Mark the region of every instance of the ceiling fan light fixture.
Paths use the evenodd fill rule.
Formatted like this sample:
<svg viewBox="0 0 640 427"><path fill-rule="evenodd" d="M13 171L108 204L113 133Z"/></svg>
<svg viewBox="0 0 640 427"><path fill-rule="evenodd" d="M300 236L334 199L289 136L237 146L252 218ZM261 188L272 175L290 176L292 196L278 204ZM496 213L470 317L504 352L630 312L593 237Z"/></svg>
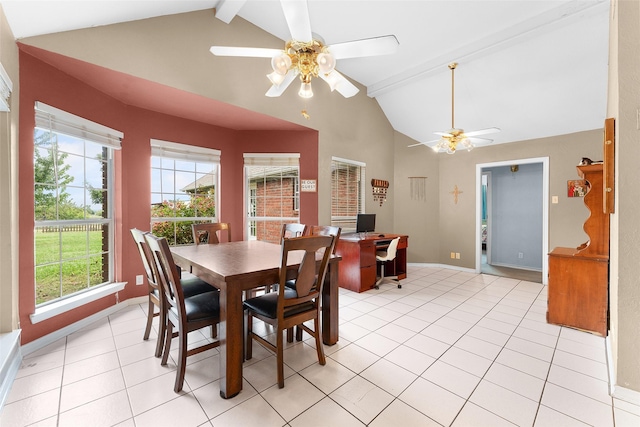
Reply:
<svg viewBox="0 0 640 427"><path fill-rule="evenodd" d="M299 89L298 95L303 98L307 99L313 97L313 93L311 85L311 83L305 83L304 80L301 84L300 91Z"/></svg>
<svg viewBox="0 0 640 427"><path fill-rule="evenodd" d="M335 68L336 64L336 60L329 52L324 52L317 55L316 61L318 65L319 72L323 74L327 75L332 72Z"/></svg>
<svg viewBox="0 0 640 427"><path fill-rule="evenodd" d="M273 57L271 63L273 69L275 73L285 76L291 66L292 62L290 57L284 51L282 53Z"/></svg>

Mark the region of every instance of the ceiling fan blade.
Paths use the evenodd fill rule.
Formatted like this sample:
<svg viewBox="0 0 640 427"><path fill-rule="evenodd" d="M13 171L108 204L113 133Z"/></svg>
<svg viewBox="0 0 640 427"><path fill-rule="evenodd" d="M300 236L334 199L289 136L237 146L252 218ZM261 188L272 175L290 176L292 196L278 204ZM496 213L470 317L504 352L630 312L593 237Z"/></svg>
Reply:
<svg viewBox="0 0 640 427"><path fill-rule="evenodd" d="M465 133L468 137L487 134L500 132L502 130L501 129L494 127L490 127L492 128L488 128L469 132L465 132Z"/></svg>
<svg viewBox="0 0 640 427"><path fill-rule="evenodd" d="M340 43L329 46L329 50L335 59L353 58L391 54L396 53L399 45L397 38L393 35L377 37Z"/></svg>
<svg viewBox="0 0 640 427"><path fill-rule="evenodd" d="M283 93L296 77L296 73L294 70L290 70L286 75L283 81L278 85L273 84L265 94L268 97L278 97Z"/></svg>
<svg viewBox="0 0 640 427"><path fill-rule="evenodd" d="M329 75L325 75L319 72L319 77L326 81L330 86L332 91L336 90L346 98L349 98L355 95L359 92L359 89L341 74L334 69Z"/></svg>
<svg viewBox="0 0 640 427"><path fill-rule="evenodd" d="M477 145L480 144L487 144L493 142L493 140L491 139L482 138L474 137L468 137L468 135L467 134L467 138L473 143Z"/></svg>
<svg viewBox="0 0 640 427"><path fill-rule="evenodd" d="M312 40L312 35L307 0L281 0L281 4L285 18L289 28L292 39L301 42L308 42Z"/></svg>
<svg viewBox="0 0 640 427"><path fill-rule="evenodd" d="M433 144L439 142L439 140L434 140L430 141L422 142L416 144L408 145L408 147L413 147L421 145L429 146L429 144Z"/></svg>
<svg viewBox="0 0 640 427"><path fill-rule="evenodd" d="M237 47L223 46L213 46L209 49L211 53L218 56L225 56L248 57L258 57L271 58L283 52L279 49L265 48Z"/></svg>
<svg viewBox="0 0 640 427"><path fill-rule="evenodd" d="M451 133L447 132L442 132L436 131L438 132L432 132L435 134L440 136L449 137L453 137L453 135Z"/></svg>

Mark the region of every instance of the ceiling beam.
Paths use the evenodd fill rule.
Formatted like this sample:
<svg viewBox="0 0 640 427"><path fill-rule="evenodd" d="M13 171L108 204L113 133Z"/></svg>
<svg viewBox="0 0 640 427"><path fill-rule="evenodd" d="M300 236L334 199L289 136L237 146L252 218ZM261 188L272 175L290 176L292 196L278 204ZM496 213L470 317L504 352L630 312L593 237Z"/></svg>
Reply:
<svg viewBox="0 0 640 427"><path fill-rule="evenodd" d="M231 21L237 14L244 4L245 4L246 0L220 0L215 9L215 17L228 24L231 22Z"/></svg>

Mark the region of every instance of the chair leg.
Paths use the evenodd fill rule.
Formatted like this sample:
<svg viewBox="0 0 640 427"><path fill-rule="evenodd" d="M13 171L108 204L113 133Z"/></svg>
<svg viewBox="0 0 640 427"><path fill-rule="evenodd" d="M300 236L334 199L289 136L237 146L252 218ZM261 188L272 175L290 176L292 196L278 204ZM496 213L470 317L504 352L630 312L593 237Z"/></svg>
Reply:
<svg viewBox="0 0 640 427"><path fill-rule="evenodd" d="M148 340L149 337L152 324L153 316L154 318L155 305L152 301L150 297L148 303L148 310L147 321L145 330L143 338L143 340Z"/></svg>
<svg viewBox="0 0 640 427"><path fill-rule="evenodd" d="M155 357L159 357L162 355L163 347L165 344L167 333L167 324L166 313L160 309L159 318L159 328L156 348Z"/></svg>
<svg viewBox="0 0 640 427"><path fill-rule="evenodd" d="M161 365L166 365L167 363L168 358L170 350L173 332L173 324L170 322L168 322L166 329L164 350L162 356Z"/></svg>
<svg viewBox="0 0 640 427"><path fill-rule="evenodd" d="M284 388L284 371L283 364L284 366L283 357L283 345L284 347L283 338L283 331L278 328L277 333L276 343L277 349L276 347L277 355L277 370L278 388Z"/></svg>
<svg viewBox="0 0 640 427"><path fill-rule="evenodd" d="M321 339L320 340L321 335L319 325L319 317L314 318L314 332L316 344L318 359L320 365L325 365L326 361L323 349L323 345Z"/></svg>
<svg viewBox="0 0 640 427"><path fill-rule="evenodd" d="M301 326L297 325L296 328L296 341L300 342L301 340L302 342L303 334L303 328L302 330Z"/></svg>
<svg viewBox="0 0 640 427"><path fill-rule="evenodd" d="M288 343L292 343L293 341L293 328L287 328L286 332L287 336L287 341Z"/></svg>
<svg viewBox="0 0 640 427"><path fill-rule="evenodd" d="M252 318L251 314L247 314L247 333L245 343L245 356L246 360L250 360L252 357L252 344L253 340L252 323Z"/></svg>
<svg viewBox="0 0 640 427"><path fill-rule="evenodd" d="M174 391L177 393L181 391L183 387L184 380L186 369L187 345L187 333L184 331L180 331L179 336L179 351L178 364L175 383L174 387Z"/></svg>

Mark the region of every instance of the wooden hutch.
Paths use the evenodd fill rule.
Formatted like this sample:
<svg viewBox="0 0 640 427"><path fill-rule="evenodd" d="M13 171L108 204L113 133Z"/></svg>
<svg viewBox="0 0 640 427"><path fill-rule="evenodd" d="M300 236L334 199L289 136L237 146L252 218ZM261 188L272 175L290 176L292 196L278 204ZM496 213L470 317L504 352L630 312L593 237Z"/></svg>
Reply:
<svg viewBox="0 0 640 427"><path fill-rule="evenodd" d="M585 222L583 228L589 238L587 242L576 248L555 248L549 255L548 306L547 319L549 323L570 327L606 336L608 328L608 281L609 259L609 215L603 211L603 164L577 166L578 175L588 183L588 190L583 201L590 211L590 215Z"/></svg>

